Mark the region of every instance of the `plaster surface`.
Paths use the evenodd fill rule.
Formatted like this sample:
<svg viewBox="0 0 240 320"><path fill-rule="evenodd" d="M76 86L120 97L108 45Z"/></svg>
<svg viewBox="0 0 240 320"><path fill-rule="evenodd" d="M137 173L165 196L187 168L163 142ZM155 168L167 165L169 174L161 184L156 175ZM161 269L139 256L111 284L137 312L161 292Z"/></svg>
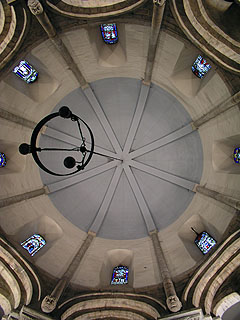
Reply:
<svg viewBox="0 0 240 320"><path fill-rule="evenodd" d="M106 78L92 83L91 88L96 97L101 111L95 106L95 101L88 100L91 96L80 89L76 89L61 100L52 111L57 112L61 106L66 105L76 114L87 122L94 134L96 147L103 153L110 152L120 161L94 155L90 163L83 171L79 173L77 178L57 177L40 172L44 184L50 187L49 197L58 210L71 222L85 232L91 230L97 233L99 237L108 239L123 240L143 238L153 229L163 229L175 221L185 210L193 199L194 193L178 184L178 177L197 184L201 180L202 168L202 151L201 140L197 131L171 142L167 140L163 146L153 147L151 151L146 153L142 148L163 137L185 126L191 122L191 117L179 101L165 90L156 85L142 88L140 80L128 78ZM71 119L58 119L48 124L48 128L40 140L40 147L60 146L67 147L67 143L61 141L62 137L57 132L64 133L69 139L78 138L79 134ZM49 165L54 164L55 171L67 173L72 171L63 167L63 161L67 154L62 157L60 153L54 151L49 158L48 153L41 154L41 160ZM100 111L103 112L110 126L106 127ZM61 189L50 192L53 185L61 185ZM106 171L105 166L110 162L114 165ZM139 149L138 156L134 157L134 151ZM89 171L91 176L82 179ZM53 138L51 129L56 130ZM97 168L98 172L91 174L92 171ZM152 174L151 168L156 169Z"/></svg>

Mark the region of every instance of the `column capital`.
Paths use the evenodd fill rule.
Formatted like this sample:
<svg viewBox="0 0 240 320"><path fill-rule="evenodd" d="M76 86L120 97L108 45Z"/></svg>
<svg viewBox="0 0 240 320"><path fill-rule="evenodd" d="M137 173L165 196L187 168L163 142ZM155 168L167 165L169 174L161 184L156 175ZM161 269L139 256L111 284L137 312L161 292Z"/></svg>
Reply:
<svg viewBox="0 0 240 320"><path fill-rule="evenodd" d="M28 0L28 6L30 10L33 15L37 15L42 14L44 10L43 9L42 4L37 0Z"/></svg>
<svg viewBox="0 0 240 320"><path fill-rule="evenodd" d="M166 0L153 0L153 4L157 6L163 6L165 4Z"/></svg>
<svg viewBox="0 0 240 320"><path fill-rule="evenodd" d="M179 311L182 307L182 303L181 302L177 296L173 282L165 259L163 250L162 249L158 235L158 230L156 229L149 232L149 237L151 238L159 270L161 277L162 277L163 285L166 297L166 303L169 310L174 313Z"/></svg>
<svg viewBox="0 0 240 320"><path fill-rule="evenodd" d="M149 235L150 237L155 234L158 235L158 231L159 230L155 229L151 231L150 230Z"/></svg>
<svg viewBox="0 0 240 320"><path fill-rule="evenodd" d="M178 295L170 295L172 296L168 296L166 301L168 308L171 312L177 312L182 308L182 304L177 296Z"/></svg>
<svg viewBox="0 0 240 320"><path fill-rule="evenodd" d="M41 304L41 308L44 313L50 313L55 310L58 302L64 290L68 285L79 266L85 254L92 242L97 233L90 231L89 231L85 239L81 245L79 249L68 266L67 269L52 291L50 295L45 296Z"/></svg>
<svg viewBox="0 0 240 320"><path fill-rule="evenodd" d="M87 232L88 236L96 237L96 232L90 230L89 232L88 230L88 234Z"/></svg>
<svg viewBox="0 0 240 320"><path fill-rule="evenodd" d="M42 301L41 306L42 311L45 313L51 313L56 307L58 300L57 298L49 295L47 295L47 297L46 295Z"/></svg>

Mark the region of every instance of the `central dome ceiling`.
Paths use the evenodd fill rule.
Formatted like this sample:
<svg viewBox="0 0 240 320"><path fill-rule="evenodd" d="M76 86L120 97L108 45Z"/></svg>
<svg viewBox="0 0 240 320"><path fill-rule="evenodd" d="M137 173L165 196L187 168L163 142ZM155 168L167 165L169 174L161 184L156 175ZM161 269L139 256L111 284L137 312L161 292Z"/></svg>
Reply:
<svg viewBox="0 0 240 320"><path fill-rule="evenodd" d="M82 230L86 232L90 230L96 232L99 237L110 239L136 239L148 236L149 230L157 229L161 230L174 222L186 209L195 194L177 183L179 177L198 184L201 178L203 161L201 139L196 131L170 143L157 143L160 139L190 123L191 117L180 102L165 90L156 85L149 87L142 85L140 80L125 78L107 78L91 83L91 87L97 99L93 100L79 88L73 91L60 101L53 111L57 111L62 106L67 105L73 113L77 114L90 126L95 138L95 151L103 153L121 159L117 160L94 155L88 166L81 172L73 177L57 177L41 172L42 182L50 188L49 197L58 210L70 221ZM78 139L79 135L72 122L64 119L57 119L57 121L52 121L40 140L40 146L67 146L66 142L79 147ZM59 155L54 152L51 156L41 153L42 161L46 160L50 167L60 166Z"/></svg>

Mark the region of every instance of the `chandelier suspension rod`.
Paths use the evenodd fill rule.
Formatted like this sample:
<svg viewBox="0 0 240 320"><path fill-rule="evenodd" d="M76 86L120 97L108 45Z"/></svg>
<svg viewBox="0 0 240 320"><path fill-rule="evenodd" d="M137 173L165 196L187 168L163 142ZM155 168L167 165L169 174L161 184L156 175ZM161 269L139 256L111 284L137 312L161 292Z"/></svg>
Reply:
<svg viewBox="0 0 240 320"><path fill-rule="evenodd" d="M63 148L36 148L36 151L40 151L38 152L45 151L80 151L80 148L82 147L76 147L71 149ZM116 159L114 160L118 160L122 161L120 160L122 159L111 156L105 155L101 153L93 151L93 154L95 154L109 158ZM85 149L85 152L90 152L90 150Z"/></svg>
<svg viewBox="0 0 240 320"><path fill-rule="evenodd" d="M122 159L113 157L112 156L104 155L104 154L93 151L94 155L95 154L109 158L112 158L113 159L122 161ZM88 150L85 151L90 152Z"/></svg>

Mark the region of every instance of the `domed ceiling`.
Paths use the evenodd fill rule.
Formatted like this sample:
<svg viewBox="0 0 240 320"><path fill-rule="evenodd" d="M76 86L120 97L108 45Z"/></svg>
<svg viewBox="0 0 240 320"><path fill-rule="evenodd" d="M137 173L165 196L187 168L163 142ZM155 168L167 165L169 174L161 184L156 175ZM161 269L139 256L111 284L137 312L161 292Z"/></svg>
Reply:
<svg viewBox="0 0 240 320"><path fill-rule="evenodd" d="M163 31L158 45L151 86L143 85L149 34L149 27L142 24L124 24L123 31L126 35L126 59L117 66L106 66L99 62L101 47L98 52L91 39L92 33L84 28L78 28L62 34L63 41L69 44L69 49L88 84L87 88L81 89L77 81L58 55L48 39L31 50L24 58L39 71L39 79L31 85L26 84L12 73L13 65L0 83L2 105L9 112L31 121L31 129L1 118L0 130L5 144L14 148L19 169L1 176L1 199L9 198L48 187L49 193L1 209L0 224L8 238L24 256L42 270L55 277L60 278L79 249L86 239L86 232L93 231L96 235L71 281L75 285L89 288L99 288L109 285L109 279L101 279L105 264L109 262L109 277L113 266L123 263L117 250L127 250L132 260L131 264L133 287L138 288L159 284L161 280L149 231L157 229L172 278L180 275L194 267L203 258L195 243L191 226L199 230L207 230L219 243L233 216L233 211L193 191L196 182L209 188L237 197L239 186L239 176L215 172L212 163L212 148L216 140L237 135L239 131L239 112L237 108L216 118L198 130L192 130L191 121L195 121L232 95L221 74L213 67L205 79L200 80L191 72L191 66L199 51ZM86 168L75 176L59 177L40 172L31 156L23 157L18 152L18 147L21 143L30 141L33 126L49 113L56 111L63 105L67 106L90 126L95 138L95 151L121 160L94 155ZM59 119L51 121L39 141L41 147L57 146L72 148L80 145L78 128L70 119ZM48 244L32 258L19 244L34 233L40 233ZM41 151L41 158L51 169L64 170L63 160L69 153L60 158L57 153L52 153L51 157ZM113 250L117 258L112 266L109 261ZM101 37L98 25L95 31ZM122 45L119 40L116 50ZM10 167L10 160L4 171Z"/></svg>
<svg viewBox="0 0 240 320"><path fill-rule="evenodd" d="M84 170L74 176L66 177L53 176L41 171L41 177L44 185L47 185L50 191L49 197L58 210L69 220L83 231L95 231L99 237L110 239L119 239L124 240L141 238L147 236L150 230L165 228L176 220L186 209L192 200L194 195L190 186L201 181L203 157L201 141L197 130L176 141L164 140L164 137L190 123L191 117L180 102L168 92L156 85L149 87L142 85L140 80L129 78L106 78L90 83L97 99L92 99L90 95L78 88L71 92L56 105L53 112L58 111L60 107L66 105L89 125L94 135L95 141L95 151L110 156L104 157L94 154L92 160ZM76 147L81 144L77 127L71 120L58 118L49 122L46 132L42 134L39 145L43 147ZM48 153L41 152L40 156L43 163L47 164L48 168L58 172L64 172L63 160L69 153L64 154L63 159L58 152Z"/></svg>

